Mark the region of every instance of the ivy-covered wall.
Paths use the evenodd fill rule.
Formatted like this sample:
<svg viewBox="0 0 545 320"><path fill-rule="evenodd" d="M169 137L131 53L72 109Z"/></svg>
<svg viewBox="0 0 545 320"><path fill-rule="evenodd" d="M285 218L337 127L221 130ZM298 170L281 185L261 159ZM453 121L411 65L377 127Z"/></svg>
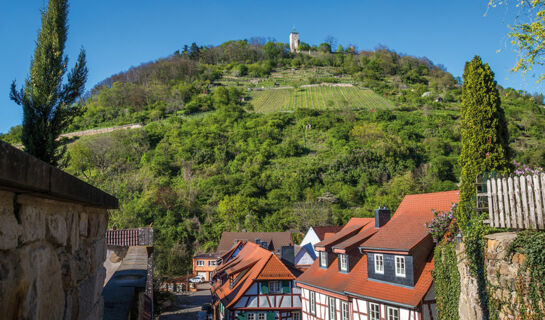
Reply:
<svg viewBox="0 0 545 320"><path fill-rule="evenodd" d="M434 282L437 292L436 300L437 302L437 311L439 319L459 320L458 307L460 292L460 275L457 266L457 257L455 249L455 244L451 242L445 242L435 248L434 257L434 273L433 271Z"/></svg>
<svg viewBox="0 0 545 320"><path fill-rule="evenodd" d="M526 319L530 320L545 319L545 238L545 232L525 231L520 233L510 232L490 234L486 236L485 262L487 274L490 319Z"/></svg>

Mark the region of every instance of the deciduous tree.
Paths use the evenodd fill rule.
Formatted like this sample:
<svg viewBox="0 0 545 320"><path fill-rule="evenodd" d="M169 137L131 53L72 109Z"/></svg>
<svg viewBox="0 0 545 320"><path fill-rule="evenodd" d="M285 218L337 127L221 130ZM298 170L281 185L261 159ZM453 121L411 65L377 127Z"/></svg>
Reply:
<svg viewBox="0 0 545 320"><path fill-rule="evenodd" d="M512 44L519 50L519 56L513 71L521 71L525 73L532 70L535 65L545 65L545 0L514 0L510 1L490 0L489 5L493 7L502 4L521 10L513 24L508 27L512 30L508 34ZM539 81L545 80L545 73L540 75Z"/></svg>

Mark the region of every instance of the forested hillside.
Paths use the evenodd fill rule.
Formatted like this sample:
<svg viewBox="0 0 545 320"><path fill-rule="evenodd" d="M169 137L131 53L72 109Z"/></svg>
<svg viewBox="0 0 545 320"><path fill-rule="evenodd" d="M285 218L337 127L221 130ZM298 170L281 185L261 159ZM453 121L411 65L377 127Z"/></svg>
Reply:
<svg viewBox="0 0 545 320"><path fill-rule="evenodd" d="M187 273L194 251L213 251L222 231L258 231L305 230L311 224L342 224L353 216L369 216L378 205L395 209L405 194L456 189L458 183L460 143L459 117L460 81L427 59L402 55L385 48L356 54L350 49L331 53L325 44L313 48L307 45L304 53L290 54L282 43L251 41L230 41L216 47L187 47L166 58L142 65L108 78L94 88L82 102L86 111L72 124L70 131L142 122L143 128L84 137L70 143L66 170L118 197L121 208L110 215L110 224L119 228L154 225L156 238L156 270L161 276ZM545 167L545 116L541 96L500 88L516 160L528 164ZM20 129L16 127L0 139L17 144ZM336 87L332 84L350 84L350 87Z"/></svg>

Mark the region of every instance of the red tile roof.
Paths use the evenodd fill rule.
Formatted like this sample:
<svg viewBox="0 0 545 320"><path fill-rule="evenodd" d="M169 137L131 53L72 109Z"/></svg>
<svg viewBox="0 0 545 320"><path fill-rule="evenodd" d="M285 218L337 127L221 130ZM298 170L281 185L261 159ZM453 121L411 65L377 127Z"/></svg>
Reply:
<svg viewBox="0 0 545 320"><path fill-rule="evenodd" d="M364 243L362 247L368 249L387 250L410 251L417 245L427 237L430 237L425 227L425 223L430 221L434 217L432 209L438 211L446 211L451 209L453 203L459 202L459 191L447 191L445 192L440 192L405 196L395 213L390 221L385 224L375 235Z"/></svg>
<svg viewBox="0 0 545 320"><path fill-rule="evenodd" d="M222 254L230 250L237 241L250 242L255 243L258 238L261 241L266 241L270 249L275 251L279 249L283 246L289 246L293 245L291 234L290 232L223 232L219 243L216 251L218 254Z"/></svg>
<svg viewBox="0 0 545 320"><path fill-rule="evenodd" d="M218 297L227 308L233 306L244 294L256 280L262 279L271 280L276 279L280 280L295 279L295 276L290 269L285 266L278 257L271 252L252 242L247 242L242 248L235 258L225 263L220 264L216 270L215 277L220 277L225 273L231 279L238 279L235 285L231 287L230 284L231 280L227 280L223 285L219 280L215 282L211 290L214 295Z"/></svg>
<svg viewBox="0 0 545 320"><path fill-rule="evenodd" d="M260 273L256 279L261 280L295 280L295 277L289 269L282 263L280 259L275 256L273 258L271 257L267 263L263 268Z"/></svg>
<svg viewBox="0 0 545 320"><path fill-rule="evenodd" d="M312 228L320 240L321 241L325 239L327 235L328 234L332 234L336 233L341 230L344 226L318 226L314 227L314 225Z"/></svg>
<svg viewBox="0 0 545 320"><path fill-rule="evenodd" d="M121 229L116 230L112 229L106 231L106 242L107 246L121 246L125 247L134 246L153 246L153 229L149 227L143 228Z"/></svg>
<svg viewBox="0 0 545 320"><path fill-rule="evenodd" d="M431 273L433 269L433 261L427 262L413 289L396 285L380 282L367 279L367 258L364 256L363 262L354 275L355 278L363 278L359 281L351 281L348 285L345 290L349 294L353 294L368 298L395 302L401 304L417 307L428 292L433 282L433 278Z"/></svg>
<svg viewBox="0 0 545 320"><path fill-rule="evenodd" d="M366 229L372 226L374 222L374 218L351 218L351 220L339 231L335 234L314 245L315 248L317 248L335 245L344 241L359 233L362 229Z"/></svg>

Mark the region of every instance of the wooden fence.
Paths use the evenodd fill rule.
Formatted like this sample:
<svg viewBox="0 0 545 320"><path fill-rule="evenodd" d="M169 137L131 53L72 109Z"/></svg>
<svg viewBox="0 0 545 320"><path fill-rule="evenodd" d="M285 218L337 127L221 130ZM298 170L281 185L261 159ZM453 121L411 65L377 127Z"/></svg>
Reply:
<svg viewBox="0 0 545 320"><path fill-rule="evenodd" d="M537 175L510 176L500 177L482 177L477 180L478 189L477 198L478 209L487 209L489 213L489 219L484 221L494 227L517 229L545 229L545 173Z"/></svg>

